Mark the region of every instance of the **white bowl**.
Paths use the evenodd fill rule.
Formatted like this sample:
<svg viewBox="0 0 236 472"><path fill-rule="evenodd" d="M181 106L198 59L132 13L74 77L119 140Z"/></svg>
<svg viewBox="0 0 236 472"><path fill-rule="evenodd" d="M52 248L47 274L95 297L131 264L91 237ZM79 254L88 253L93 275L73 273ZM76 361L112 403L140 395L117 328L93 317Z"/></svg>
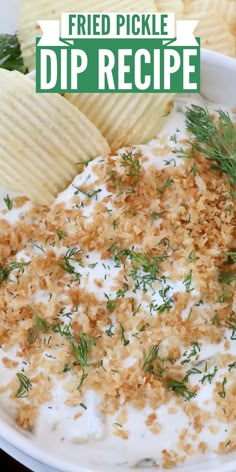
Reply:
<svg viewBox="0 0 236 472"><path fill-rule="evenodd" d="M94 465L92 454L84 460L84 458L76 457L76 451L68 453L67 447L58 449L55 445L46 443L40 444L30 433L22 432L8 415L0 410L0 447L15 458L35 472L51 472L55 471L72 472L114 472L114 468L105 468L101 461L100 466ZM209 100L217 102L230 107L236 107L236 60L208 51L202 50L201 57L201 85L202 95ZM213 460L205 460L201 463L194 465L190 465L179 468L182 472L199 472L199 470L206 470L214 472L236 472L236 452L223 456L219 456ZM7 6L5 0L0 0L0 33L14 33L17 23L17 19L19 11L19 0L8 0ZM122 472L130 472L130 469L124 468L118 468Z"/></svg>

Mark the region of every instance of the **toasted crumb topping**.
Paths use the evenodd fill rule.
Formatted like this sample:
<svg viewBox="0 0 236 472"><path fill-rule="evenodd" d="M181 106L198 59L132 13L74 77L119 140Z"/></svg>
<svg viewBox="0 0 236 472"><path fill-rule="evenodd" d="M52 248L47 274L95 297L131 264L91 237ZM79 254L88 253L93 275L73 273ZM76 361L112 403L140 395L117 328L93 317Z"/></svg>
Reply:
<svg viewBox="0 0 236 472"><path fill-rule="evenodd" d="M143 425L155 436L163 430L157 409L166 406L171 419L181 410L189 425L181 429L175 450L162 450L162 463L167 469L195 454L197 448L204 455L208 449L207 443L201 440L201 433L206 424L210 436L218 437L218 422L233 425L236 419L235 395L236 391L234 357L230 351L236 333L235 296L235 282L227 284L220 282L219 273L227 267L232 274L235 269L235 260L229 260L227 254L235 250L235 214L236 202L229 190L227 178L212 167L200 152L196 151L193 159L182 159L181 165L166 165L160 171L154 164L146 165L148 158L141 148L132 148L106 159L97 159L85 169L88 176L93 174L93 180L85 179L84 184L77 178L70 188L70 194L62 194L51 208L33 206L11 224L5 219L6 209L0 215L0 255L2 280L0 277L0 345L3 355L1 362L11 375L1 379L0 392L5 392L14 403L17 425L32 430L36 424L41 405L53 399L55 384L62 383L65 396L62 401L70 408L80 406L80 411L70 415L79 424L87 407L85 399L87 391L94 390L100 399L100 414L117 416L117 422L113 424L113 434L124 440L129 440L129 405L138 410L148 408ZM216 448L219 453L226 453L235 448L235 441L229 435L227 448L220 440ZM167 145L151 150L157 158L171 152ZM209 386L210 405L208 409L207 399L198 400L205 385ZM13 199L15 209L25 205L26 198ZM204 354L205 346L215 346L215 355ZM192 436L196 441L196 450L190 441L190 428Z"/></svg>

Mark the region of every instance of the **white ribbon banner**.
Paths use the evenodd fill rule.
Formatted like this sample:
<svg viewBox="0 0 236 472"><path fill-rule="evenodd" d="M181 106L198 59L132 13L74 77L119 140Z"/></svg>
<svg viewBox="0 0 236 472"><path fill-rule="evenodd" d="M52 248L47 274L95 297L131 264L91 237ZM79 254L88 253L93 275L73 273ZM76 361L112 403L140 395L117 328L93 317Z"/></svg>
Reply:
<svg viewBox="0 0 236 472"><path fill-rule="evenodd" d="M198 43L194 35L194 31L199 21L191 20L175 20L175 13L162 13L149 14L151 13L133 14L111 13L106 14L98 13L88 13L84 14L78 13L61 13L61 20L39 20L38 22L43 34L38 44L40 46L68 46L73 45L73 39L112 39L162 39L165 46L198 46Z"/></svg>

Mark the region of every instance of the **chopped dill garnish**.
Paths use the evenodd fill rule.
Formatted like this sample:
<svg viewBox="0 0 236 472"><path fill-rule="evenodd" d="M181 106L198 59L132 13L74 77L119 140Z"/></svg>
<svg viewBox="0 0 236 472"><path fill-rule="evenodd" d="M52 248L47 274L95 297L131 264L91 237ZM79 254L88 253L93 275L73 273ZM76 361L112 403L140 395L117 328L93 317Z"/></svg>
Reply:
<svg viewBox="0 0 236 472"><path fill-rule="evenodd" d="M189 293L193 290L195 289L191 288L192 280L192 268L184 280L183 283L185 287L187 293Z"/></svg>
<svg viewBox="0 0 236 472"><path fill-rule="evenodd" d="M127 346L128 345L130 341L125 337L125 334L123 326L120 322L119 324L119 327L121 335L121 340L124 346Z"/></svg>
<svg viewBox="0 0 236 472"><path fill-rule="evenodd" d="M169 379L166 383L166 385L167 389L177 393L175 394L183 397L185 401L189 401L192 398L196 396L196 392L193 392L189 390L185 383L175 379Z"/></svg>
<svg viewBox="0 0 236 472"><path fill-rule="evenodd" d="M228 256L226 260L224 262L225 265L229 265L234 264L236 263L236 250L232 250L232 251L222 253L227 256Z"/></svg>
<svg viewBox="0 0 236 472"><path fill-rule="evenodd" d="M111 324L109 328L110 329L105 330L105 333L108 335L106 336L113 337L114 335L114 333L112 331L113 325Z"/></svg>
<svg viewBox="0 0 236 472"><path fill-rule="evenodd" d="M218 369L217 366L215 366L213 371L212 373L208 373L204 375L200 381L202 384L206 381L204 380L208 380L208 381L211 385L212 381L213 377L214 378L216 374Z"/></svg>
<svg viewBox="0 0 236 472"><path fill-rule="evenodd" d="M235 312L231 313L229 317L229 321L226 322L227 325L229 329L233 329L232 330L231 340L236 340L236 317L234 313Z"/></svg>
<svg viewBox="0 0 236 472"><path fill-rule="evenodd" d="M170 141L176 144L177 144L177 138L175 133L174 136L173 134L170 138Z"/></svg>
<svg viewBox="0 0 236 472"><path fill-rule="evenodd" d="M226 395L225 386L227 383L227 379L225 376L224 378L221 385L222 388L221 391L218 392L218 394L221 398L225 398Z"/></svg>
<svg viewBox="0 0 236 472"><path fill-rule="evenodd" d="M136 307L138 308L134 309L133 313L132 311L132 316L136 316L136 315L139 311L142 305L141 303Z"/></svg>
<svg viewBox="0 0 236 472"><path fill-rule="evenodd" d="M95 338L89 335L84 333L80 333L78 336L79 340L79 344L76 343L75 338L74 339L70 341L70 346L71 344L73 354L80 365L83 369L88 366L88 355L94 345L96 345Z"/></svg>
<svg viewBox="0 0 236 472"><path fill-rule="evenodd" d="M159 268L159 262L165 260L169 257L164 254L153 255L145 253L141 253L130 249L124 249L119 251L115 243L109 250L112 254L117 267L119 267L121 263L123 258L127 258L131 261L132 265L130 275L134 282L135 286L135 290L142 288L146 292L147 287L152 285L153 281L157 279L157 275ZM144 274L140 271L143 270Z"/></svg>
<svg viewBox="0 0 236 472"><path fill-rule="evenodd" d="M23 271L25 266L29 265L31 261L27 262L18 262L14 261L16 262L12 262L6 267L4 268L0 263L0 288L3 282L3 281L7 280L11 272L18 269Z"/></svg>
<svg viewBox="0 0 236 472"><path fill-rule="evenodd" d="M217 297L216 302L217 303L221 303L228 302L230 299L230 297L226 290L224 286L223 285L222 294Z"/></svg>
<svg viewBox="0 0 236 472"><path fill-rule="evenodd" d="M220 322L219 317L220 316L216 313L211 319L212 324L216 326L219 326Z"/></svg>
<svg viewBox="0 0 236 472"><path fill-rule="evenodd" d="M118 228L118 224L116 220L113 220L112 223L113 228L116 229Z"/></svg>
<svg viewBox="0 0 236 472"><path fill-rule="evenodd" d="M194 162L190 170L190 171L193 175L195 177L200 174L199 173L198 171L195 163Z"/></svg>
<svg viewBox="0 0 236 472"><path fill-rule="evenodd" d="M199 259L200 258L196 255L196 251L194 250L192 250L189 255L187 259L188 262L191 263L192 263Z"/></svg>
<svg viewBox="0 0 236 472"><path fill-rule="evenodd" d="M228 272L221 271L219 272L219 276L218 278L221 283L228 284L228 285L235 281L236 281L236 274Z"/></svg>
<svg viewBox="0 0 236 472"><path fill-rule="evenodd" d="M87 410L87 406L83 403L80 403L80 405L83 409Z"/></svg>
<svg viewBox="0 0 236 472"><path fill-rule="evenodd" d="M59 240L65 239L67 235L66 231L58 229L56 232L57 236Z"/></svg>
<svg viewBox="0 0 236 472"><path fill-rule="evenodd" d="M83 384L85 380L88 376L88 374L84 372L83 373L80 380L79 384L77 388L77 390L79 390Z"/></svg>
<svg viewBox="0 0 236 472"><path fill-rule="evenodd" d="M103 190L99 189L95 190L89 192L83 189L78 187L78 191L85 195L88 198L92 199L94 196L97 201L97 195Z"/></svg>
<svg viewBox="0 0 236 472"><path fill-rule="evenodd" d="M166 181L159 187L156 188L156 189L159 193L163 194L166 188L170 187L174 182L169 176Z"/></svg>
<svg viewBox="0 0 236 472"><path fill-rule="evenodd" d="M63 264L59 264L61 268L70 274L74 275L77 281L79 281L81 276L81 274L77 272L76 272L75 268L71 263L71 262L75 262L79 264L83 268L83 264L81 258L79 257L82 253L83 252L75 247L73 248L68 250L64 256L63 259Z"/></svg>
<svg viewBox="0 0 236 472"><path fill-rule="evenodd" d="M188 370L187 371L185 376L183 380L183 382L188 382L189 376L192 375L197 374L201 374L202 372L202 371L194 367L195 368L192 368Z"/></svg>
<svg viewBox="0 0 236 472"><path fill-rule="evenodd" d="M234 363L228 364L228 369L229 373L233 368L236 368L236 362L232 362Z"/></svg>
<svg viewBox="0 0 236 472"><path fill-rule="evenodd" d="M34 327L29 329L28 333L27 340L29 343L30 344L34 344L39 335L40 330L40 326L46 333L51 327L49 323L48 323L39 316L33 308L31 309L35 320L35 325Z"/></svg>
<svg viewBox="0 0 236 472"><path fill-rule="evenodd" d="M9 197L8 193L7 196L3 199L9 211L13 208L13 200Z"/></svg>
<svg viewBox="0 0 236 472"><path fill-rule="evenodd" d="M131 150L127 150L125 153L121 154L121 166L125 168L127 172L126 175L134 178L133 189L137 182L139 181L141 168L142 168L140 161L135 157L137 153Z"/></svg>
<svg viewBox="0 0 236 472"><path fill-rule="evenodd" d="M197 356L200 351L200 348L198 343L196 342L194 342L190 345L192 348L189 354L188 351L184 352L183 357L185 358L181 361L181 365L183 365L190 362L192 357Z"/></svg>
<svg viewBox="0 0 236 472"><path fill-rule="evenodd" d="M145 350L143 350L143 359L144 361L143 366L143 370L148 373L154 375L155 377L162 378L165 371L166 371L166 367L165 363L169 361L169 362L173 363L175 359L171 357L163 357L163 358L158 355L159 350L159 346L157 345L152 345L150 348L148 353L146 354Z"/></svg>
<svg viewBox="0 0 236 472"><path fill-rule="evenodd" d="M105 294L105 296L107 299L106 306L107 310L111 313L115 310L116 305L116 301L118 300L114 299L110 299L108 295Z"/></svg>
<svg viewBox="0 0 236 472"><path fill-rule="evenodd" d="M163 211L157 212L155 211L151 213L151 217L153 221L160 217L161 216L168 211L165 210Z"/></svg>
<svg viewBox="0 0 236 472"><path fill-rule="evenodd" d="M22 398L26 397L28 392L32 389L32 385L28 377L21 372L19 373L16 374L16 375L20 383L20 385L16 393L16 398Z"/></svg>

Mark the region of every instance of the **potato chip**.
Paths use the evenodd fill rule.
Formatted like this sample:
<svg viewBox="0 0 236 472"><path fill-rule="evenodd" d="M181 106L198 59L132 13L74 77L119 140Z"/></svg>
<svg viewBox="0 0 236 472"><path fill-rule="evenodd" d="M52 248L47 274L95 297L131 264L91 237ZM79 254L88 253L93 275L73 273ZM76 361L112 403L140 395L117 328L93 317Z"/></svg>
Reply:
<svg viewBox="0 0 236 472"><path fill-rule="evenodd" d="M21 16L20 20L19 37L24 64L30 70L35 69L35 39L37 36L41 36L41 30L38 24L38 20L53 19L59 19L62 12L127 12L131 11L138 12L155 12L155 7L154 0L121 0L117 1L111 0L101 0L103 1L93 0L34 0L32 8L32 0L22 0Z"/></svg>
<svg viewBox="0 0 236 472"><path fill-rule="evenodd" d="M197 27L194 32L195 36L201 38L201 47L230 56L235 56L235 39L230 31L227 23L220 12L216 10L208 10L207 13L205 11L186 14L184 15L183 19L199 20L199 23Z"/></svg>
<svg viewBox="0 0 236 472"><path fill-rule="evenodd" d="M214 9L220 12L229 25L231 32L236 35L236 1L234 0L191 0L186 3L185 10L186 15L193 13L197 13Z"/></svg>
<svg viewBox="0 0 236 472"><path fill-rule="evenodd" d="M156 8L158 12L162 12L175 13L177 19L181 19L183 15L184 11L184 2L181 0L155 0L155 2Z"/></svg>
<svg viewBox="0 0 236 472"><path fill-rule="evenodd" d="M108 144L99 131L83 114L58 94L35 94L35 83L18 72L10 72L0 69L0 181L11 189L20 191L33 200L45 204L50 204L57 193L64 189L82 168L76 164L101 155L108 154L110 149Z"/></svg>
<svg viewBox="0 0 236 472"><path fill-rule="evenodd" d="M121 94L91 94L66 94L64 97L80 110L98 127L109 143L112 149L116 149L121 146L147 142L154 137L159 128L163 122L163 118L170 110L174 94L133 94L129 93Z"/></svg>

